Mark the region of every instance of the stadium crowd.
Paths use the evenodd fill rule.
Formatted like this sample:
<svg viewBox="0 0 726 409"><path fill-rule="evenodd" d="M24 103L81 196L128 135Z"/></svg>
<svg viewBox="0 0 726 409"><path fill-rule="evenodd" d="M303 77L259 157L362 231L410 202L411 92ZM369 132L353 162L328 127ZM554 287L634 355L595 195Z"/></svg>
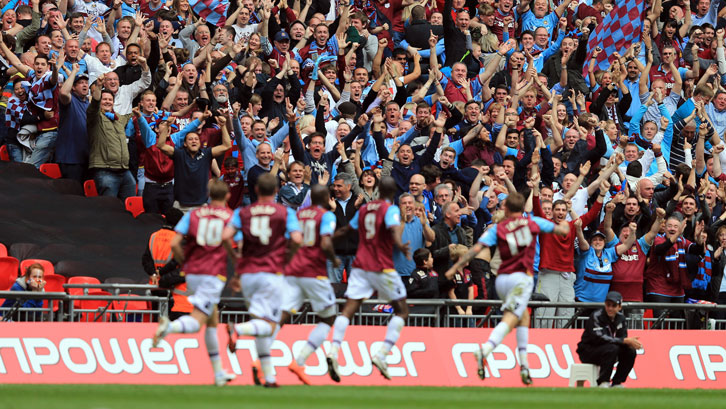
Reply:
<svg viewBox="0 0 726 409"><path fill-rule="evenodd" d="M726 57L724 53L725 2L718 0L564 0L560 2L499 0L340 0L195 0L107 0L3 0L0 71L4 118L0 139L12 160L34 164L57 163L65 179L94 180L99 194L119 197L142 196L146 212L166 213L172 206L185 211L208 202L207 181L219 177L230 185L232 209L255 201L255 183L264 172L279 177L278 201L294 209L309 205L311 184L329 185L338 230L348 225L360 206L378 198L378 180L387 175L393 176L412 260L394 251L395 267L406 283L409 298L493 298L498 255L486 249L449 281L443 275L501 215L500 205L511 191L528 196L526 211L555 221L570 220L571 232L566 236L542 235L532 272L538 276L536 291L553 301L604 302L608 290L618 290L626 301L683 302L687 299L726 303L726 282L722 281L726 260L726 143ZM632 20L636 41L623 44L619 52L589 41L608 21L608 14L626 6L643 12ZM334 244L341 266L328 268L331 282L345 281L358 246L358 233L354 231ZM572 315L570 309L543 310L543 315ZM461 315L471 314L471 308L456 308Z"/></svg>

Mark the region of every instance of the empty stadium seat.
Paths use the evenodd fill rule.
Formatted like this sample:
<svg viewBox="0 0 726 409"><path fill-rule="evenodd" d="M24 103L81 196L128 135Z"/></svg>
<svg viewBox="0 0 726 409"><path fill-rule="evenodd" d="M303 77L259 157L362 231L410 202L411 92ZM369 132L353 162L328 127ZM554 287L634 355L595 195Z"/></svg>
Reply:
<svg viewBox="0 0 726 409"><path fill-rule="evenodd" d="M93 179L89 179L91 180L86 180L83 185L84 191L86 197L93 197L98 196L98 194L95 182Z"/></svg>
<svg viewBox="0 0 726 409"><path fill-rule="evenodd" d="M53 179L60 179L62 176L59 165L58 164L52 163L45 163L39 167L40 172Z"/></svg>
<svg viewBox="0 0 726 409"><path fill-rule="evenodd" d="M66 282L66 278L64 276L53 274L45 274L44 278L46 282L45 289L46 292L65 292L63 286ZM59 303L55 301L53 311L57 311L59 308ZM48 302L46 299L44 302L44 308L48 308Z"/></svg>
<svg viewBox="0 0 726 409"><path fill-rule="evenodd" d="M86 276L76 276L68 278L67 284L101 284L100 280L94 277ZM81 295L85 292L83 289L75 288L68 288L67 290L68 294L73 295Z"/></svg>
<svg viewBox="0 0 726 409"><path fill-rule="evenodd" d="M95 310L93 311L85 311L80 313L80 322L107 322L118 321L117 317L113 317L116 315L109 312L103 313L99 312L106 308L110 310L114 309L115 301L93 300L80 300L79 305L74 307L84 310ZM98 289L90 289L88 295L95 295L108 296L112 295L106 291Z"/></svg>
<svg viewBox="0 0 726 409"><path fill-rule="evenodd" d="M40 251L40 247L36 244L32 243L22 243L18 242L10 245L8 252L9 255L16 258L20 260L31 258L35 258L35 255Z"/></svg>
<svg viewBox="0 0 726 409"><path fill-rule="evenodd" d="M11 160L10 159L7 147L6 145L2 145L1 147L0 145L0 161L8 162Z"/></svg>
<svg viewBox="0 0 726 409"><path fill-rule="evenodd" d="M128 197L125 201L126 210L130 212L135 217L139 216L140 214L144 213L143 201L142 197L138 196L131 196L133 197Z"/></svg>
<svg viewBox="0 0 726 409"><path fill-rule="evenodd" d="M41 259L24 259L20 264L20 275L24 274L26 269L31 265L35 263L39 263L43 266L45 274L47 275L51 274L55 274L55 270L53 264L49 261Z"/></svg>
<svg viewBox="0 0 726 409"><path fill-rule="evenodd" d="M18 272L19 260L13 257L0 257L0 291L6 291L10 289L15 281L18 277Z"/></svg>
<svg viewBox="0 0 726 409"><path fill-rule="evenodd" d="M6 246L4 244L0 243L0 257L5 257L8 255Z"/></svg>
<svg viewBox="0 0 726 409"><path fill-rule="evenodd" d="M113 309L120 311L148 311L149 307L148 302L133 299L136 295L119 294L126 299L114 301ZM118 318L123 322L151 322L151 314L146 313L130 312L129 313L123 312L118 313Z"/></svg>
<svg viewBox="0 0 726 409"><path fill-rule="evenodd" d="M67 284L100 284L100 280L94 277L86 276L77 276L68 278ZM67 288L66 290L69 295L84 295L84 289L80 288ZM74 300L74 308L82 308L80 300ZM89 295L90 293L93 289L89 289L88 291Z"/></svg>

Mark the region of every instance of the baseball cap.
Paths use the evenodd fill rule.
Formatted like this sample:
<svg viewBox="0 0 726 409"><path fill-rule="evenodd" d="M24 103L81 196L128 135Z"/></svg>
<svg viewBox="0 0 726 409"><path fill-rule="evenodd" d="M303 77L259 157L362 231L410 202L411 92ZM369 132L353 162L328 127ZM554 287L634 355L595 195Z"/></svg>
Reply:
<svg viewBox="0 0 726 409"><path fill-rule="evenodd" d="M290 41L290 38L288 34L284 31L280 31L275 35L274 40L277 41Z"/></svg>
<svg viewBox="0 0 726 409"><path fill-rule="evenodd" d="M617 305L621 305L622 303L622 295L617 291L612 291L608 292L605 300L613 302L617 304Z"/></svg>
<svg viewBox="0 0 726 409"><path fill-rule="evenodd" d="M74 79L73 84L74 84L82 79L89 80L89 76L87 74L83 73L79 74L77 74Z"/></svg>
<svg viewBox="0 0 726 409"><path fill-rule="evenodd" d="M606 237L606 235L601 231L595 231L590 238L591 239L597 236L601 236L604 240Z"/></svg>

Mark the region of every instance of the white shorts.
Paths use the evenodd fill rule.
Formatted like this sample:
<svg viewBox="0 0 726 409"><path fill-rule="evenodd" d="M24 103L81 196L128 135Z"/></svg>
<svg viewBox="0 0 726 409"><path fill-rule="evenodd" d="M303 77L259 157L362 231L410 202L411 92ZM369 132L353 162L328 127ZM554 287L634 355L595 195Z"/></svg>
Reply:
<svg viewBox="0 0 726 409"><path fill-rule="evenodd" d="M215 306L219 303L221 294L226 283L216 276L197 274L189 274L185 277L187 286L187 290L191 295L188 296L188 301L196 308L204 313L208 316L212 314Z"/></svg>
<svg viewBox="0 0 726 409"><path fill-rule="evenodd" d="M282 297L284 293L284 280L282 275L269 273L252 273L242 274L240 280L241 280L242 292L248 306L248 310L250 314L258 318L265 319L276 323L280 321L281 317L281 311Z"/></svg>
<svg viewBox="0 0 726 409"><path fill-rule="evenodd" d="M357 268L352 267L345 296L349 299L357 300L370 298L376 290L378 293L378 298L387 301L396 301L405 299L407 295L405 287L398 273L394 271L388 272L375 272L367 271Z"/></svg>
<svg viewBox="0 0 726 409"><path fill-rule="evenodd" d="M282 305L282 310L294 313L299 311L306 298L308 299L314 312L318 314L321 318L329 318L337 313L335 293L327 277L316 278L312 277L285 276L286 287Z"/></svg>
<svg viewBox="0 0 726 409"><path fill-rule="evenodd" d="M526 309L529 300L533 291L534 283L533 277L527 274L520 272L509 274L501 274L496 277L495 286L498 295L503 300L503 304L501 308L504 311L510 311L520 318Z"/></svg>

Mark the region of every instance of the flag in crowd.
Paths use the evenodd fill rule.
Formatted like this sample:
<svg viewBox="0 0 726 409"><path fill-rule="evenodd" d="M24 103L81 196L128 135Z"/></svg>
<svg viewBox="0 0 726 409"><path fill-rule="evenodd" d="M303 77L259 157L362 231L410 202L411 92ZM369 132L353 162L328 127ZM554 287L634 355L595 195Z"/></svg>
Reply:
<svg viewBox="0 0 726 409"><path fill-rule="evenodd" d="M598 25L594 32L590 36L587 47L587 62L591 58L592 54L596 47L600 47L604 50L597 57L596 69L603 70L608 69L612 60L613 53L617 52L623 54L634 43L641 42L641 37L643 22L643 12L645 0L616 0L613 10L605 17L602 24ZM586 66L583 71L586 77Z"/></svg>
<svg viewBox="0 0 726 409"><path fill-rule="evenodd" d="M208 22L216 26L221 27L225 26L227 12L229 5L229 0L189 0L189 4L196 14L203 18Z"/></svg>

